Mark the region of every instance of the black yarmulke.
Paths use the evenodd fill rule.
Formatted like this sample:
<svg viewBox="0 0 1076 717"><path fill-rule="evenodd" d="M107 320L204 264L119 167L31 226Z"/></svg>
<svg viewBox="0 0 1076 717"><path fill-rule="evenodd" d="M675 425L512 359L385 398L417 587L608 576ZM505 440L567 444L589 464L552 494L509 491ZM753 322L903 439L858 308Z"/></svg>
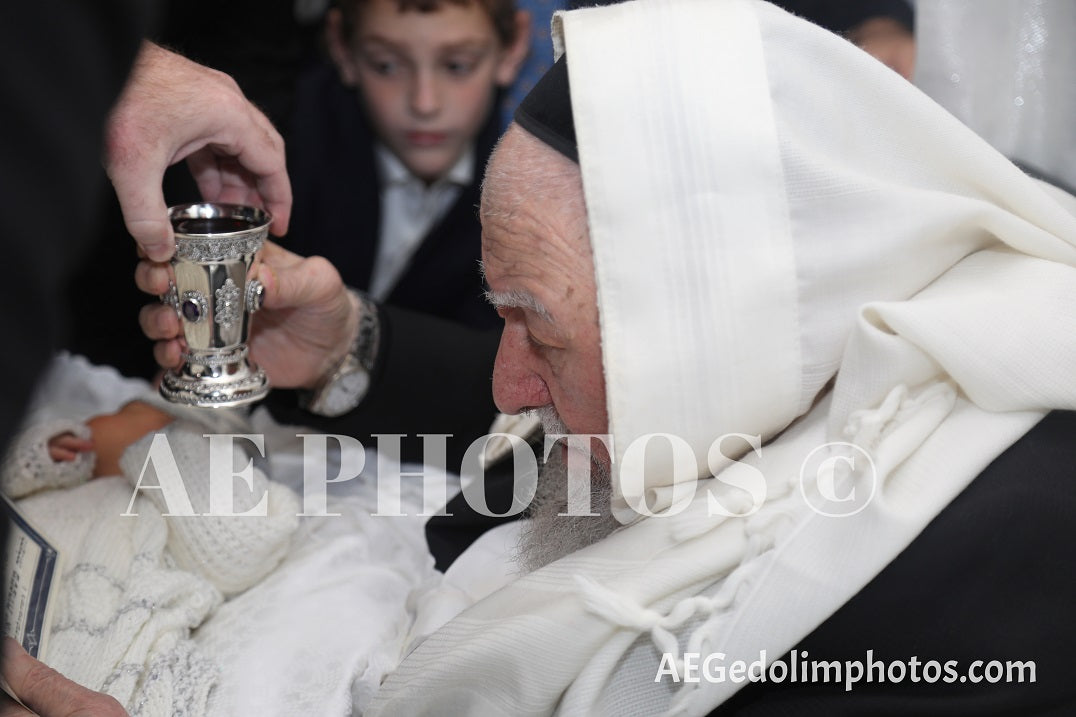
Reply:
<svg viewBox="0 0 1076 717"><path fill-rule="evenodd" d="M570 98L570 88L566 58L563 54L542 77L524 98L514 113L514 119L520 126L561 153L578 163L579 159Z"/></svg>

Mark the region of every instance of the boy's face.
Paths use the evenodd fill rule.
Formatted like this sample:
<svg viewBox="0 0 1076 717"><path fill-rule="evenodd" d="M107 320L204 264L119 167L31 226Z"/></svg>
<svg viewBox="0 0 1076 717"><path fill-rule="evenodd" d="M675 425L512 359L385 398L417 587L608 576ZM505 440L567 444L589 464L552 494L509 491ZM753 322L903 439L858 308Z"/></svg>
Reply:
<svg viewBox="0 0 1076 717"><path fill-rule="evenodd" d="M365 99L368 114L378 136L414 175L430 183L448 172L480 130L491 107L496 86L510 85L526 50L526 31L517 33L521 38L511 47L502 47L489 16L476 1L462 6L445 1L435 12L399 11L395 0L368 0L359 6L354 37L342 38L338 20L335 28L330 20L330 48L344 83L358 86Z"/></svg>

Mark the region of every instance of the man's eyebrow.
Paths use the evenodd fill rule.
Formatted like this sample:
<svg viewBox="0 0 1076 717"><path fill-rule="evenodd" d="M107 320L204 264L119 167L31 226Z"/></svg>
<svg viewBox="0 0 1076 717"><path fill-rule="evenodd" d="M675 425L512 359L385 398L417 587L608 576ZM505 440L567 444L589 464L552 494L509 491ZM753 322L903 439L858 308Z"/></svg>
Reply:
<svg viewBox="0 0 1076 717"><path fill-rule="evenodd" d="M548 310L538 299L528 292L519 290L511 290L502 292L487 290L485 296L488 302L498 309L507 308L519 308L531 310L546 322L555 323L551 314Z"/></svg>
<svg viewBox="0 0 1076 717"><path fill-rule="evenodd" d="M487 290L483 293L487 301L496 309L509 308L521 308L531 310L548 323L555 324L552 314L533 294L522 290L513 290L501 292ZM484 285L489 286L485 263L479 259L478 266Z"/></svg>

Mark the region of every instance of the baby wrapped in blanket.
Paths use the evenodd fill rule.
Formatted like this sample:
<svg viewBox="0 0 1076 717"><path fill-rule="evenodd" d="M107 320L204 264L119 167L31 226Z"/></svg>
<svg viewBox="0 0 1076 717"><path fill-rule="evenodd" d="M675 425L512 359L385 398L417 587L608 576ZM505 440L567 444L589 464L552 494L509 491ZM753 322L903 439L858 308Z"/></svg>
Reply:
<svg viewBox="0 0 1076 717"><path fill-rule="evenodd" d="M151 404L135 400L112 414L99 415L84 422L61 418L34 423L16 439L3 465L3 491L64 556L44 662L79 683L114 696L134 715L204 714L220 672L217 663L196 646L190 635L226 598L252 587L283 559L298 522L298 501L290 489L268 480L263 471L251 465L252 486L233 479L233 513L244 513L265 500L264 516L210 516L209 511L209 442L203 434L238 432L221 423L224 414L186 412L181 420ZM169 517L170 508L146 464L150 445L157 434L165 436L195 515ZM239 469L250 460L240 441L234 444Z"/></svg>
<svg viewBox="0 0 1076 717"><path fill-rule="evenodd" d="M24 434L8 454L0 487L63 554L60 586L43 661L77 682L113 695L134 715L284 716L360 714L406 651L420 602L441 586L425 541L422 491L404 490L400 516L378 518L378 482L368 474L329 486L328 515L298 517L307 464L300 428L279 425L262 409L247 417L232 412L184 409L162 402L144 381L123 378L113 370L61 353L42 382ZM204 516L209 510L209 441L204 434L252 434L263 437L267 461L255 460L251 484L234 478L231 512L241 513L266 500L264 517ZM195 516L169 516L158 482L157 465L145 461L157 432L167 441ZM259 449L239 437L233 441L237 474ZM92 432L93 455L85 450Z"/></svg>

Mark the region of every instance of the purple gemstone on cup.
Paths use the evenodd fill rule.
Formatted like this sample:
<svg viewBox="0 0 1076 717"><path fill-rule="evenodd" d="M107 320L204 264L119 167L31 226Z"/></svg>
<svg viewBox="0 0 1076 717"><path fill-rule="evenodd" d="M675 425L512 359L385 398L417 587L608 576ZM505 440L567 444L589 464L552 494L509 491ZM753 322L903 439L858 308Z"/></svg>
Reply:
<svg viewBox="0 0 1076 717"><path fill-rule="evenodd" d="M201 309L196 301L189 299L182 303L181 308L181 313L186 320L193 323L198 321L201 317Z"/></svg>

